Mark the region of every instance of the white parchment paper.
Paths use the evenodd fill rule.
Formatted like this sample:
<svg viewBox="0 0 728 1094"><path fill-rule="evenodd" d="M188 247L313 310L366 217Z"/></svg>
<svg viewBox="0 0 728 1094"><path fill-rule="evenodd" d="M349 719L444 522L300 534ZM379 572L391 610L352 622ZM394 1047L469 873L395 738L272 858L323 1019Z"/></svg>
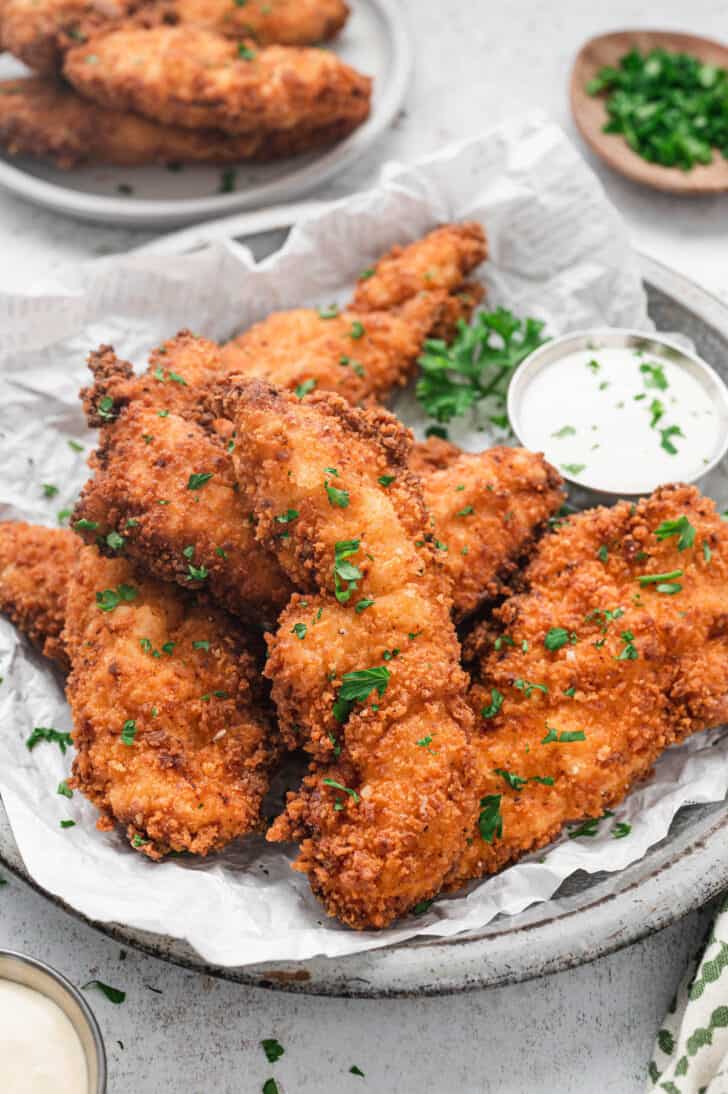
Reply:
<svg viewBox="0 0 728 1094"><path fill-rule="evenodd" d="M57 511L70 508L87 474L84 460L95 440L85 429L76 393L87 377L84 356L101 342L113 343L118 353L142 367L149 349L184 326L219 340L279 308L344 299L359 273L394 243L410 241L445 220L480 219L488 231L492 258L482 271L491 303L543 318L552 334L595 324L649 328L637 264L619 217L561 130L538 114L507 124L412 167L388 165L377 188L341 201L294 231L283 249L257 266L246 249L231 242L183 258L116 257L79 266L39 285L33 293L0 296L0 518L55 524ZM355 933L324 917L304 878L289 870L293 854L254 838L205 861L152 863L130 849L118 835L96 831L94 810L76 793L71 801L55 792L73 757L46 743L29 752L24 742L36 725L72 729L60 680L3 619L0 623L0 791L21 853L35 881L93 919L118 922L188 940L204 958L227 967L271 960L350 954L419 935L450 936L549 898L572 871L619 870L664 836L677 809L686 802L721 800L728 789L728 742L715 730L662 757L653 780L632 795L594 838L564 839L543 854L433 905L427 913L381 933ZM487 446L495 438L474 429L457 437L473 449ZM629 838L614 840L610 829L621 819L633 824ZM42 483L58 485L59 495L45 499ZM60 830L60 820L75 819L76 827ZM81 454L67 440L83 444Z"/></svg>

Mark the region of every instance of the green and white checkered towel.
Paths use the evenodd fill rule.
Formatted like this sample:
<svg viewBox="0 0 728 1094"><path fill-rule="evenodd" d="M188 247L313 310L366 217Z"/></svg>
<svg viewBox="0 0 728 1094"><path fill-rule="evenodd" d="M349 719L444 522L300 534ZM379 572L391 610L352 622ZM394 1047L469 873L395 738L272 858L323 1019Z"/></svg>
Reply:
<svg viewBox="0 0 728 1094"><path fill-rule="evenodd" d="M682 982L658 1035L652 1059L649 1064L649 1078L645 1092L666 1092L670 1094L728 1094L728 895L721 904L705 949L696 968L691 967Z"/></svg>

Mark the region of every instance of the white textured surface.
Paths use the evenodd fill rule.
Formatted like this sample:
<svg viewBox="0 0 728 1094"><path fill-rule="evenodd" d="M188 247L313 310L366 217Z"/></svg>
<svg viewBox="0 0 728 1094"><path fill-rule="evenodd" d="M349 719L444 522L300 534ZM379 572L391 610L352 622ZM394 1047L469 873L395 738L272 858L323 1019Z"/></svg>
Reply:
<svg viewBox="0 0 728 1094"><path fill-rule="evenodd" d="M645 1065L658 1026L687 959L699 942L704 921L698 915L627 951L578 970L525 985L455 999L370 1002L313 1000L219 984L130 952L120 963L119 947L77 923L14 880L0 891L0 945L24 949L52 962L78 983L96 975L130 993L122 1008L94 997L109 1049L112 1094L253 1094L275 1072L282 1092L372 1091L401 1094L449 1091L484 1094L635 1094L642 1089ZM417 45L417 70L404 116L368 158L317 197L337 196L372 181L382 158L409 160L537 104L573 131L567 114L566 79L571 58L585 36L634 25L680 29L728 40L728 10L721 0L614 0L598 9L579 0L507 0L499 5L473 0L446 5L440 0L406 0ZM636 244L728 298L728 198L683 201L651 193L603 172L608 192L628 219ZM0 194L0 284L7 289L30 283L66 261L124 250L149 238L140 234L71 223ZM286 1046L286 1055L273 1069L267 1064L257 1042L273 1035ZM354 1062L368 1074L365 1081L347 1074Z"/></svg>

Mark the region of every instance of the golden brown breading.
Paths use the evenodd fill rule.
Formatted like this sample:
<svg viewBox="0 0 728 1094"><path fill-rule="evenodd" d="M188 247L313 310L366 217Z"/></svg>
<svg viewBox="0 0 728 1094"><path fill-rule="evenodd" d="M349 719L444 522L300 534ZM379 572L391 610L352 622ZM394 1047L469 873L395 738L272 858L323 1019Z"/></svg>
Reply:
<svg viewBox="0 0 728 1094"><path fill-rule="evenodd" d="M100 538L106 551L117 549L157 578L176 582L185 589L202 588L229 611L259 625L272 624L293 590L273 555L266 552L256 540L249 507L237 489L230 458L222 442L197 424L171 412L160 418L159 409L134 402L102 430L100 447L93 458L94 476L87 482L72 517L72 526L90 543Z"/></svg>
<svg viewBox="0 0 728 1094"><path fill-rule="evenodd" d="M232 387L221 399L221 407L234 421L238 438L233 456L239 482L257 516L257 535L278 557L297 585L320 592L293 598L271 643L267 674L272 678L279 717L287 735L301 737L316 757L300 791L290 794L286 811L268 832L271 840L297 839L302 847L295 867L305 873L330 914L357 928L382 927L439 889L475 813L468 737L472 721L464 699L465 678L459 665L459 649L431 547L426 540L424 507L417 481L406 469L410 434L386 411L357 412L336 395L314 395L304 401L254 380ZM364 686L345 703L348 686Z"/></svg>
<svg viewBox="0 0 728 1094"><path fill-rule="evenodd" d="M502 629L498 643L484 656L471 699L483 733L475 740L478 795L494 814L499 803L503 832L487 843L476 829L449 881L449 888L497 869L554 838L568 821L600 816L620 801L636 781L645 778L663 749L728 718L728 525L719 518L713 503L688 486L666 486L634 506L624 503L579 514L544 539L524 575L530 591L509 600L495 613ZM640 584L641 576L664 575L663 580Z"/></svg>
<svg viewBox="0 0 728 1094"><path fill-rule="evenodd" d="M304 309L275 313L235 338L222 349L222 359L227 373L239 372L294 391L304 385L337 392L355 404L371 399L384 400L396 386L405 384L412 374L426 337L452 335L457 319L467 319L482 295L481 287L468 285L467 278L488 254L483 228L475 222L444 225L406 247L394 251L361 281L353 300L362 302L340 312L336 308ZM421 275L423 266L430 273L432 285ZM377 309L369 308L370 297L377 301ZM369 286L369 297L362 295L362 286Z"/></svg>
<svg viewBox="0 0 728 1094"><path fill-rule="evenodd" d="M59 71L66 49L84 40L97 29L128 15L136 7L137 0L4 0L0 17L0 35L3 47L38 73L51 75Z"/></svg>
<svg viewBox="0 0 728 1094"><path fill-rule="evenodd" d="M237 40L252 38L262 45L277 44L295 46L313 45L331 39L342 29L349 15L348 5L341 0L246 0L242 3L236 3L231 0L160 0L142 7L140 14L145 23L155 20L169 24L202 27Z"/></svg>
<svg viewBox="0 0 728 1094"><path fill-rule="evenodd" d="M0 527L0 610L48 657L65 669L68 664L62 637L67 589L80 547L77 538L67 530L46 528L21 522L1 522Z"/></svg>
<svg viewBox="0 0 728 1094"><path fill-rule="evenodd" d="M73 740L77 750L71 783L101 811L100 829L122 825L133 847L154 859L172 850L204 855L261 826L260 809L276 747L256 696L256 670L243 631L227 616L165 584L138 579L124 559L104 560L92 546L81 550L78 569L69 588L65 639L73 667L66 689L74 720Z"/></svg>
<svg viewBox="0 0 728 1094"><path fill-rule="evenodd" d="M353 126L346 120L315 131L299 125L294 131L266 132L262 130L252 133L233 136L209 129L196 130L164 125L128 112L113 110L84 99L70 88L53 80L30 77L0 82L0 146L12 155L26 155L53 160L60 168L69 169L81 163L101 163L126 166L176 162L223 164L277 159L343 140Z"/></svg>
<svg viewBox="0 0 728 1094"><path fill-rule="evenodd" d="M258 130L289 130L301 125L316 129L346 120L362 124L369 112L371 81L343 63L336 55L325 50L272 45L259 49L254 42L238 43L207 30L187 26L145 28L127 24L101 32L82 45L69 50L64 60L64 74L82 95L116 110L130 110L166 124L197 128L217 128L229 133L249 133Z"/></svg>
<svg viewBox="0 0 728 1094"><path fill-rule="evenodd" d="M394 308L423 291L452 293L463 287L466 276L488 257L487 241L482 228L477 221L447 224L408 245L397 245L378 261L373 271L366 271L359 281L352 303L353 309L361 312L387 310Z"/></svg>
<svg viewBox="0 0 728 1094"><path fill-rule="evenodd" d="M420 474L427 508L432 518L431 529L435 536L443 567L451 582L455 619L459 620L472 613L486 602L509 592L508 581L533 548L547 521L564 503L563 480L544 458L523 448L495 447L478 454L462 452L435 437L415 447L410 467Z"/></svg>

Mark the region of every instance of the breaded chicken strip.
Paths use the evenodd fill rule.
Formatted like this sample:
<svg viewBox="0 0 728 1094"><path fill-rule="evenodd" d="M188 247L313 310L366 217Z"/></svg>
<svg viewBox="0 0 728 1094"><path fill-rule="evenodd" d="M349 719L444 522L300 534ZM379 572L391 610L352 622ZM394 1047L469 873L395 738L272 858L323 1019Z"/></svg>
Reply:
<svg viewBox="0 0 728 1094"><path fill-rule="evenodd" d="M0 16L0 37L3 47L39 74L53 75L58 72L67 49L84 41L99 28L124 18L137 6L138 0L3 0Z"/></svg>
<svg viewBox="0 0 728 1094"><path fill-rule="evenodd" d="M548 520L564 503L563 481L556 471L542 456L521 448L495 447L478 454L465 453L435 437L414 448L409 467L420 475L427 508L432 519L431 526L444 569L451 582L455 619L459 620L472 613L486 602L509 592L508 581L533 549Z"/></svg>
<svg viewBox="0 0 728 1094"><path fill-rule="evenodd" d="M276 554L296 585L313 590L311 596L294 596L271 643L268 668L283 729L289 736L302 737L316 757L300 791L289 795L287 809L267 834L272 841L294 839L302 844L296 868L305 873L330 914L357 928L382 927L437 890L459 851L475 812L469 735L472 720L464 700L464 679L450 609L425 531L426 517L417 481L406 469L410 435L386 410L359 412L334 395L315 395L305 402L255 380L234 385L221 399L221 409L233 418L238 438L233 456L238 480L257 516L256 535Z"/></svg>
<svg viewBox="0 0 728 1094"><path fill-rule="evenodd" d="M228 0L94 0L4 0L0 9L0 38L5 48L39 73L54 74L60 69L65 52L70 48L84 42L98 30L116 23L135 12L144 25L179 24L201 27L235 39L252 38L261 44L310 45L335 37L346 21L349 11L343 0L244 0L243 4Z"/></svg>
<svg viewBox="0 0 728 1094"><path fill-rule="evenodd" d="M0 527L0 611L34 643L44 655L65 669L68 663L62 639L67 591L80 546L78 539L68 530L46 528L21 522L1 522Z"/></svg>
<svg viewBox="0 0 728 1094"><path fill-rule="evenodd" d="M496 613L502 632L484 655L471 701L483 731L475 743L482 817L448 882L450 888L493 871L552 840L568 821L598 817L622 800L634 783L648 776L653 763L667 747L728 719L728 525L719 518L713 502L688 486L667 486L634 506L627 503L580 513L542 541L525 574L528 591L507 601Z"/></svg>
<svg viewBox="0 0 728 1094"><path fill-rule="evenodd" d="M350 8L341 0L245 0L241 3L230 0L161 0L144 5L140 13L145 23L155 19L168 24L202 27L237 40L250 38L262 45L277 44L295 46L313 45L329 40L337 35L347 21Z"/></svg>
<svg viewBox="0 0 728 1094"><path fill-rule="evenodd" d="M236 486L231 459L222 442L196 423L135 401L102 431L100 446L91 461L95 475L86 483L71 519L72 526L88 542L100 542L105 553L122 553L160 580L175 581L185 589L203 589L228 610L259 625L272 624L293 589L277 561L256 542L250 507Z"/></svg>
<svg viewBox="0 0 728 1094"><path fill-rule="evenodd" d="M221 350L226 373L240 372L292 390L333 390L355 404L372 399L382 400L412 376L426 337L450 337L459 318L468 319L482 295L482 288L468 283L468 276L487 258L487 242L481 225L475 222L446 224L406 247L396 249L373 269L365 271L351 306L340 312L337 308L301 309L276 313L236 337Z"/></svg>
<svg viewBox="0 0 728 1094"><path fill-rule="evenodd" d="M130 23L96 34L89 42L70 50L65 57L63 73L83 96L115 110L130 110L165 124L196 128L214 128L233 134L292 129L301 126L317 129L344 121L363 123L369 112L371 81L343 63L336 55L325 50L274 45L258 48L254 42L238 43L208 30L187 26L143 28Z"/></svg>
<svg viewBox="0 0 728 1094"><path fill-rule="evenodd" d="M347 135L353 127L347 122L338 122L316 131L302 126L293 131L257 132L232 136L213 130L196 130L164 125L128 112L113 110L88 101L67 86L52 80L31 77L0 81L0 146L12 155L25 155L52 160L61 168L68 169L83 163L101 163L126 166L176 162L221 164L273 160L334 143Z"/></svg>
<svg viewBox="0 0 728 1094"><path fill-rule="evenodd" d="M66 689L74 720L73 738L77 751L71 783L101 811L100 829L121 825L133 847L155 860L171 850L204 855L261 826L260 807L277 747L256 695L256 671L245 634L232 620L201 601L183 597L174 587L136 578L127 561L103 559L92 546L81 550L78 569L69 589L64 637L73 666Z"/></svg>

